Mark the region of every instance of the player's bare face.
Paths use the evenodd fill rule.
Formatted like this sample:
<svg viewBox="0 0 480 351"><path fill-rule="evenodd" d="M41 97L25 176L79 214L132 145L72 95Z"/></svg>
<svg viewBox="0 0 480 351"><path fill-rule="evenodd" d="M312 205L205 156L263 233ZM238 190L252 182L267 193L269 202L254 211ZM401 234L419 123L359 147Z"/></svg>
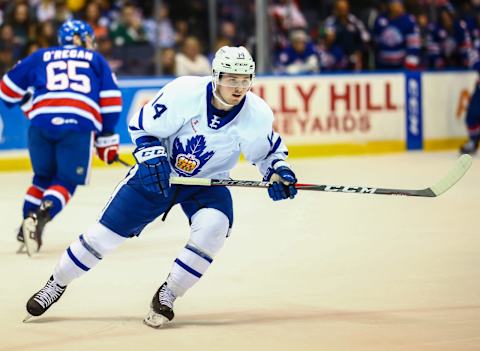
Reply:
<svg viewBox="0 0 480 351"><path fill-rule="evenodd" d="M244 97L250 88L252 83L250 75L244 74L228 74L224 73L219 80L217 88L220 95L226 103L233 105L237 105Z"/></svg>

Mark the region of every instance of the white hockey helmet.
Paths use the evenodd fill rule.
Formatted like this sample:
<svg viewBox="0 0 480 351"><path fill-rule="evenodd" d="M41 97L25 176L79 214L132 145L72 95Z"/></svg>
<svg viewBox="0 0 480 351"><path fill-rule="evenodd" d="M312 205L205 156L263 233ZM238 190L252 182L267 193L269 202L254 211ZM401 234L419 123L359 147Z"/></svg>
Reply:
<svg viewBox="0 0 480 351"><path fill-rule="evenodd" d="M253 82L255 75L255 63L252 57L246 48L242 46L237 47L223 46L216 53L212 63L212 76L213 90L215 91L221 73L240 74L247 74L251 76L251 81Z"/></svg>

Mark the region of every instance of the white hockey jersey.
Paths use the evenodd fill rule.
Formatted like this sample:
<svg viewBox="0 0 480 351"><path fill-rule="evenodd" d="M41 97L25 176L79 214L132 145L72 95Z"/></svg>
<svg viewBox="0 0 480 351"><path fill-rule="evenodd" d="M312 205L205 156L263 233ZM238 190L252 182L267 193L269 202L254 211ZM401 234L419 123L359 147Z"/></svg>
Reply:
<svg viewBox="0 0 480 351"><path fill-rule="evenodd" d="M249 91L240 104L234 107L226 116L220 117L215 115L211 104L212 92L211 77L187 77L176 78L160 90L155 97L140 109L130 120L129 129L132 139L136 144L146 136L156 137L166 146L172 168L172 176L197 177L220 179L226 179L242 153L248 161L257 166L261 174L265 175L275 159L284 160L289 153L280 136L272 129L273 113L269 106L258 96Z"/></svg>

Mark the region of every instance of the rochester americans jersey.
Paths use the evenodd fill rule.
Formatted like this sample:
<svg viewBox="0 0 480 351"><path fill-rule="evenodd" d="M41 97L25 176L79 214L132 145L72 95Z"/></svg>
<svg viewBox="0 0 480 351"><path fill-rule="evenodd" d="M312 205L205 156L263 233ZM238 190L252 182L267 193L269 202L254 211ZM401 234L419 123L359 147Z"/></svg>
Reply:
<svg viewBox="0 0 480 351"><path fill-rule="evenodd" d="M0 83L0 97L8 103L19 103L29 88L33 88L33 94L31 107L24 111L32 124L46 129L60 128L84 131L112 132L120 114L122 105L121 94L117 86L116 80L106 61L100 54L78 46L68 45L64 46L40 49L18 63L5 75Z"/></svg>
<svg viewBox="0 0 480 351"><path fill-rule="evenodd" d="M414 68L419 65L420 41L419 30L414 17L407 14L404 14L392 19L384 15L378 16L375 22L373 30L373 36L375 37L377 56L377 64L379 68Z"/></svg>
<svg viewBox="0 0 480 351"><path fill-rule="evenodd" d="M211 77L186 77L176 78L159 91L157 95L135 114L129 122L129 129L132 139L137 145L154 137L160 140L167 148L173 175L188 177L200 177L224 179L229 177L229 171L234 167L242 153L248 161L256 165L263 176L271 169L273 160L285 160L288 152L280 136L272 130L273 113L269 106L258 96L249 91L242 101L223 116L218 116L211 103L212 95Z"/></svg>
<svg viewBox="0 0 480 351"><path fill-rule="evenodd" d="M466 25L465 21L454 21L452 30L450 32L439 24L431 25L429 28L429 34L427 40L427 47L429 63L429 67L434 68L457 67L468 67L468 55L472 45L471 38Z"/></svg>

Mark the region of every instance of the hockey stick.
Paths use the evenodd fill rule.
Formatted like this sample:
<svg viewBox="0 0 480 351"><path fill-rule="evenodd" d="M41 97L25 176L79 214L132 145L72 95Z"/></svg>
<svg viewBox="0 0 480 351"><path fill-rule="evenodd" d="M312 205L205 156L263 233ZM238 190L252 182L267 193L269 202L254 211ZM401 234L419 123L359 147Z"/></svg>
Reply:
<svg viewBox="0 0 480 351"><path fill-rule="evenodd" d="M432 186L424 189L415 190L401 189L394 189L362 186L328 185L303 184L298 183L294 186L299 190L307 190L346 193L371 194L412 196L423 197L436 197L444 193L460 180L470 167L472 163L472 159L470 155L464 154L457 159L454 166L445 177ZM259 188L268 188L271 183L264 181L234 180L225 180L201 178L171 177L170 184L185 185L210 186L229 186Z"/></svg>
<svg viewBox="0 0 480 351"><path fill-rule="evenodd" d="M114 161L115 162L117 162L125 166L130 168L131 167L133 166L131 165L127 162L121 159L119 159L121 158L117 155Z"/></svg>

